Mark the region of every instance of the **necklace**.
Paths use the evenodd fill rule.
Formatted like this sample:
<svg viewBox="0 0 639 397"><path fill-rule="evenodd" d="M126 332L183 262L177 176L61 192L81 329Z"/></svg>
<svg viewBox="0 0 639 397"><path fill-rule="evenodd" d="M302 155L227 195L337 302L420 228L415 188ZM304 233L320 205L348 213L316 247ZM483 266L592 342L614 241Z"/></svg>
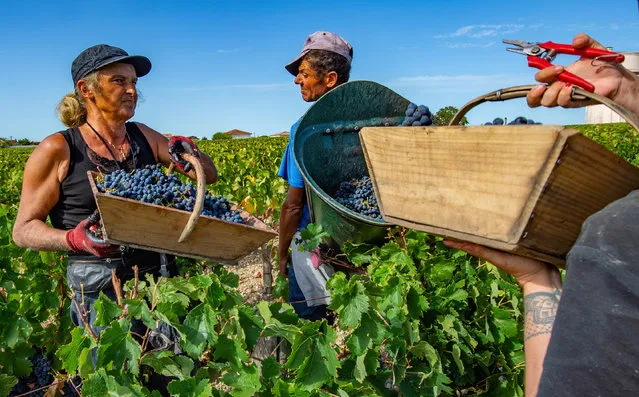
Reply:
<svg viewBox="0 0 639 397"><path fill-rule="evenodd" d="M128 132L125 126L125 138L121 145L117 147L111 142L107 142L97 131L87 120L87 124L101 141L105 146L111 155L114 160L118 163L119 162L111 148L115 149L115 150L119 151L122 160L126 159L126 154L123 149L124 143L128 141L130 142Z"/></svg>

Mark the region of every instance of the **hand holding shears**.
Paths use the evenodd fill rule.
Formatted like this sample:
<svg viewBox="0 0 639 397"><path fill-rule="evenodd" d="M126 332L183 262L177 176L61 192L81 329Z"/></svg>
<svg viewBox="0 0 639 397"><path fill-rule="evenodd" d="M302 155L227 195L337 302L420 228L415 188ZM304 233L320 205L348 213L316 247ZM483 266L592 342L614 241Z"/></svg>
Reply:
<svg viewBox="0 0 639 397"><path fill-rule="evenodd" d="M590 47L578 48L573 45L554 43L550 41L542 43L519 41L521 40L503 40L504 43L516 46L518 48L506 48L509 51L525 55L527 55L528 65L540 69L544 69L553 66L552 62L557 54L565 54L574 55L590 59L591 63L598 60L604 62L609 62L618 64L624 61L624 55L601 48ZM587 91L591 92L595 92L595 86L591 83L580 77L568 71L564 71L557 76L557 80L580 87Z"/></svg>

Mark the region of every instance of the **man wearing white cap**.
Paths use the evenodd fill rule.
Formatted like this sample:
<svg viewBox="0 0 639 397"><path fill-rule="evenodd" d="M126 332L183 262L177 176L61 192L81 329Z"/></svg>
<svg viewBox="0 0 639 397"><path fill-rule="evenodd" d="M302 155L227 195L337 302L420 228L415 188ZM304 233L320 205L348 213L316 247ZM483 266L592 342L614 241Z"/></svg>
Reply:
<svg viewBox="0 0 639 397"><path fill-rule="evenodd" d="M289 183L289 189L281 210L278 253L280 273L289 277L289 302L299 302L292 305L300 317L312 320L317 320L326 317L326 307L331 301L326 287L326 281L333 271L329 267L319 263L317 254L298 250L299 231L305 228L310 222L310 212L306 199L303 177L294 162L292 149L290 145L299 123L299 119L290 129L290 140L283 157L278 174ZM302 99L307 102L313 102L332 89L349 80L353 50L351 46L345 39L334 33L319 31L308 36L300 54L284 68L295 76L294 83L299 85ZM288 254L289 246L292 250L292 256Z"/></svg>

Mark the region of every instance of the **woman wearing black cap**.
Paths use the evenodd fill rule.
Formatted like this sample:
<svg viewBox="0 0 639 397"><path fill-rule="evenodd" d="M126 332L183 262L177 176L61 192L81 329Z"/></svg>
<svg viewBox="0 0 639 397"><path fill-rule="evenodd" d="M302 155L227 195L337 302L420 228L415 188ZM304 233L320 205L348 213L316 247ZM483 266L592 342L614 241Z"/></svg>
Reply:
<svg viewBox="0 0 639 397"><path fill-rule="evenodd" d="M195 179L194 172L181 157L181 153L188 152L198 156L205 170L207 183L217 182L217 172L210 158L196 147L188 138L174 137L170 141L154 130L141 123L128 122L134 115L138 98L136 87L137 79L150 71L152 63L145 57L128 55L124 50L106 45L97 45L83 51L72 63L74 91L63 98L58 106L59 118L69 129L49 135L34 150L25 167L22 192L17 218L13 230L13 239L18 246L44 251L69 251L67 279L69 285L76 293L77 301L84 304L89 315L88 322L92 325L96 314L91 308L100 291L114 299L110 269L114 268L123 281L133 276L131 267L137 265L141 273L160 273L162 255L147 251L120 250L115 246L96 242L86 235L85 227L88 217L97 209L87 177L87 170L109 173L119 169L129 170L159 163L168 166L171 162L176 163L178 170ZM72 319L78 326L82 322L77 309L72 303ZM50 217L52 228L46 224L46 216ZM100 327L91 327L99 334Z"/></svg>

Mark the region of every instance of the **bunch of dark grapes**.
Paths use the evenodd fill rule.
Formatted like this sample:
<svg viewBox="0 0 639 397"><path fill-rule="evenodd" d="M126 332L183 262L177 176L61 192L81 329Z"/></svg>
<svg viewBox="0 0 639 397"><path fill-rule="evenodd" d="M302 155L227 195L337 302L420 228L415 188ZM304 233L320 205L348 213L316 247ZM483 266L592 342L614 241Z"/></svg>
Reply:
<svg viewBox="0 0 639 397"><path fill-rule="evenodd" d="M192 183L183 183L175 174L165 175L162 171L161 165L148 165L143 168L137 169L132 172L121 170L105 175L101 182L96 184L98 191L117 196L191 212L195 205L197 188ZM202 215L213 217L238 224L243 222L239 211L231 209L231 206L227 199L221 196L216 196L207 191L205 197Z"/></svg>
<svg viewBox="0 0 639 397"><path fill-rule="evenodd" d="M334 197L336 201L348 208L363 215L376 220L381 220L382 218L378 207L377 200L372 184L371 180L367 175L359 179L355 178L348 181L342 182Z"/></svg>
<svg viewBox="0 0 639 397"><path fill-rule="evenodd" d="M428 126L432 124L432 115L430 111L427 106L421 105L417 106L416 104L410 103L407 108L404 121L402 122L402 126Z"/></svg>
<svg viewBox="0 0 639 397"><path fill-rule="evenodd" d="M47 389L37 390L38 389L48 386L52 383L53 379L52 375L50 374L51 368L51 363L42 352L38 352L36 355L30 358L32 365L32 373L27 377L19 378L18 384L16 384L10 392L9 396L11 397L26 393L30 393L29 396L40 397L44 396Z"/></svg>
<svg viewBox="0 0 639 397"><path fill-rule="evenodd" d="M536 122L532 119L528 119L522 116L519 116L507 124L510 125L522 125L541 124L540 122ZM504 119L500 118L496 118L491 122L487 122L483 125L504 125Z"/></svg>

